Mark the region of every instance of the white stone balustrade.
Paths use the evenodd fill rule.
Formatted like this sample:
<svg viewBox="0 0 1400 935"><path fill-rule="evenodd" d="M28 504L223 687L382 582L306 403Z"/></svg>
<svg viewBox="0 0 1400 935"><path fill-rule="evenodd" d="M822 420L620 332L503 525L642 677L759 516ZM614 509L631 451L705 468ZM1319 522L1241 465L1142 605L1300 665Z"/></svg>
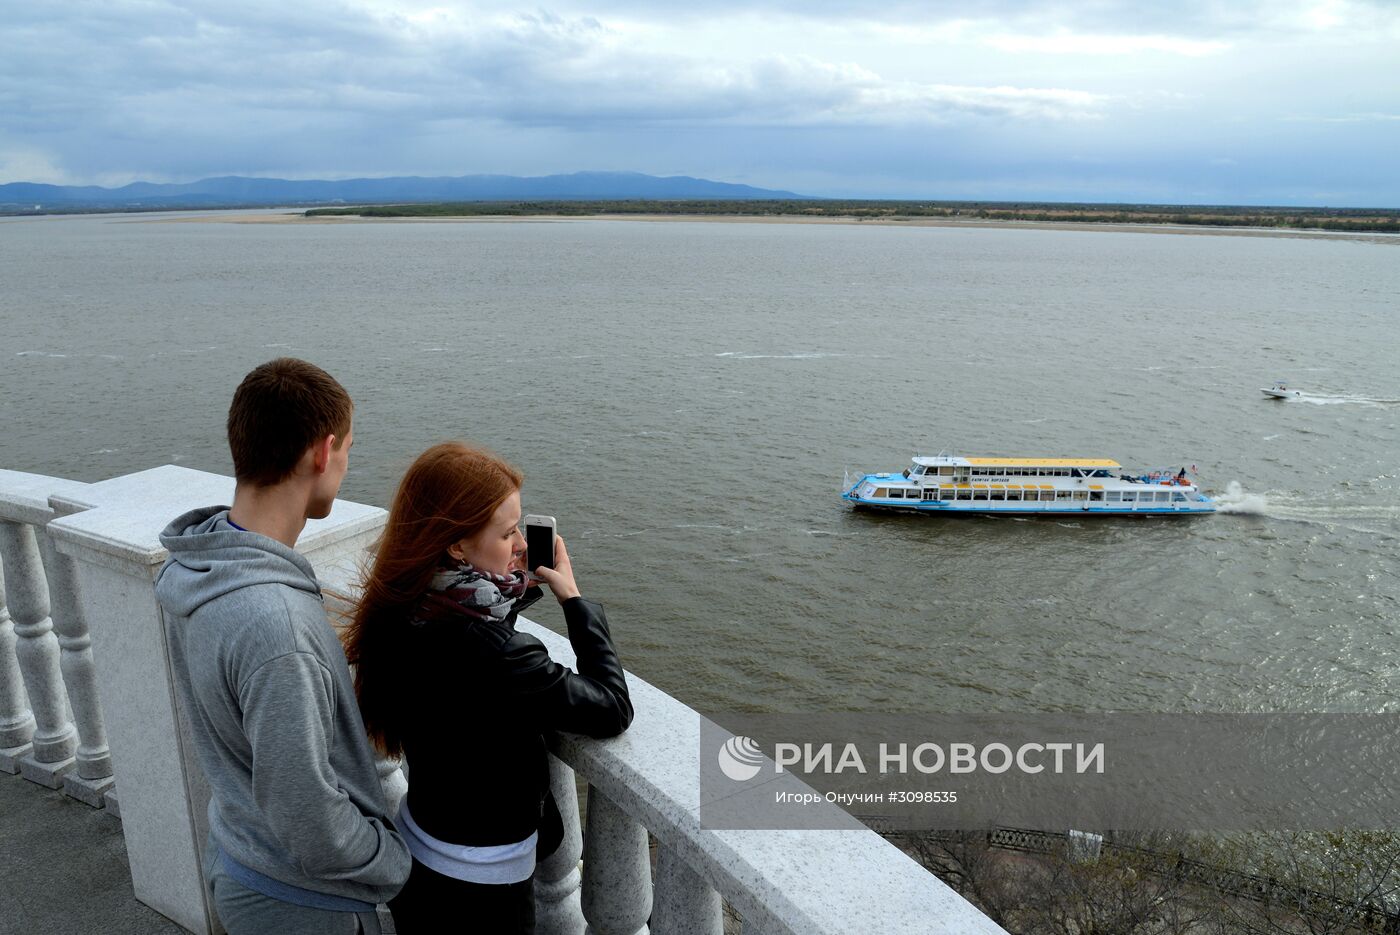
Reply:
<svg viewBox="0 0 1400 935"><path fill-rule="evenodd" d="M729 903L744 919L744 932L768 935L838 935L855 931L897 935L995 935L1004 931L922 867L876 833L863 829L817 831L709 830L699 827L701 714L629 672L628 681L635 712L633 724L622 736L602 741L561 733L554 740L554 752L606 800L590 795L588 822L595 820L594 802L605 801L615 808L605 812L607 825L617 825L613 811L620 810L655 837L659 849L651 930L657 935L669 932L706 933L718 930L714 898L703 892L705 886ZM536 623L522 620L519 628L542 639L555 659L571 666L576 660L567 639ZM629 621L617 617L609 621L625 662ZM636 886L647 871L635 869L619 902L630 906ZM590 907L589 851L585 849L583 908ZM620 859L633 868L636 846L619 845ZM595 898L606 906L611 896L601 893Z"/></svg>
<svg viewBox="0 0 1400 935"><path fill-rule="evenodd" d="M597 789L590 785L588 801L588 820L584 836L582 909L588 924L587 935L647 935L652 906L651 874L647 829Z"/></svg>
<svg viewBox="0 0 1400 935"><path fill-rule="evenodd" d="M55 788L61 787L63 774L72 766L78 741L60 668L60 648L49 613L48 591L34 529L31 525L0 520L0 560L5 570L8 606L16 639L15 651L36 726L32 736L32 752L20 759L20 771L28 779Z"/></svg>
<svg viewBox="0 0 1400 935"><path fill-rule="evenodd" d="M35 577L30 599L49 619L48 629L57 641L60 682L77 743L69 758L42 762L37 747L29 763L20 765L26 777L56 788L60 783L68 794L100 808L114 781L106 734L95 683L95 670L73 562L55 550L46 525L57 515L50 498L80 497L88 485L37 475L0 470L0 521L12 527L4 542L13 539L4 551L23 555L22 563L31 565L36 557L31 547L31 537L43 569L39 575L30 567L26 574ZM5 671L4 647L0 644L0 672ZM52 677L46 661L43 678Z"/></svg>
<svg viewBox="0 0 1400 935"><path fill-rule="evenodd" d="M6 602L3 571L0 566L0 770L13 774L19 771L19 759L31 752L35 723L24 686L16 654L16 638Z"/></svg>
<svg viewBox="0 0 1400 935"><path fill-rule="evenodd" d="M699 876L671 848L660 848L656 865L655 904L651 926L651 935L723 935L723 909L721 897L704 879Z"/></svg>
<svg viewBox="0 0 1400 935"><path fill-rule="evenodd" d="M200 867L208 789L195 763L171 681L163 617L154 598L154 578L166 555L156 537L169 520L191 508L230 501L232 479L170 466L89 485L0 471L0 506L6 577L0 580L0 743L23 749L31 734L51 751L78 753L91 773L104 761L101 726L104 720L122 794L123 827L136 897L196 933L220 931L206 900ZM714 831L700 828L700 714L629 673L636 718L627 734L603 741L563 733L552 739L551 786L565 823L564 843L536 869L537 915L540 935L722 935L722 899L742 915L745 935L828 935L862 930L890 935L992 935L1003 931L899 850L871 831ZM338 501L329 519L309 524L297 547L314 564L332 606L337 593L353 594L364 551L378 535L385 513L377 508ZM65 749L52 687L58 684L64 716L69 710L60 672L74 682L95 680L96 692L71 705L74 715L99 727L70 726ZM523 618L519 628L540 638L559 662L575 663L568 639ZM395 763L381 763L381 779L390 798L402 795L405 780ZM580 832L575 773L589 783L588 826ZM617 619L612 622L625 661L629 629L641 622ZM56 616L50 624L39 560L41 552ZM41 496L14 497L14 489L32 481L46 489ZM16 622L12 632L3 610L6 593ZM654 885L648 838L657 844ZM13 508L18 498L30 512L20 517ZM23 578L18 602L12 577Z"/></svg>
<svg viewBox="0 0 1400 935"><path fill-rule="evenodd" d="M579 862L583 854L583 840L581 831L575 773L552 753L549 757L551 790L562 817L564 833L561 843L553 853L538 863L535 876L537 927L540 932L550 935L583 935L586 928L580 897L582 882Z"/></svg>

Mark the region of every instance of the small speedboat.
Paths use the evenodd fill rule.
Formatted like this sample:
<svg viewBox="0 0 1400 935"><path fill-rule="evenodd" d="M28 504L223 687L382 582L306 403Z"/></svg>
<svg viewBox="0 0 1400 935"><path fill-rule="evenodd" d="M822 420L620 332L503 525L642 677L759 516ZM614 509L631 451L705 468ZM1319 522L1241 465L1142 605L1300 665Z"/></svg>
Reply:
<svg viewBox="0 0 1400 935"><path fill-rule="evenodd" d="M1286 399L1296 397L1300 397L1304 394L1299 390L1288 387L1284 381L1276 381L1271 388L1261 388L1261 392L1267 396L1279 399Z"/></svg>

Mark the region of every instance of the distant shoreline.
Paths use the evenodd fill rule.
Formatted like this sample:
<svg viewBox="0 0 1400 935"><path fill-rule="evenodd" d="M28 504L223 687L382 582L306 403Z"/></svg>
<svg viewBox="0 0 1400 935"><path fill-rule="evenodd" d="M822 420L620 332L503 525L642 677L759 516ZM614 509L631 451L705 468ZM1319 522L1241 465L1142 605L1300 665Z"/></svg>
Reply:
<svg viewBox="0 0 1400 935"><path fill-rule="evenodd" d="M1145 222L1045 221L957 217L868 218L845 216L752 215L732 214L577 214L389 216L364 216L356 214L308 215L303 211L260 210L243 213L204 214L181 217L129 218L129 223L337 224L558 223L581 221L734 223L1004 229L1121 232L1193 235L1365 239L1400 245L1400 235L1379 231L1332 231L1313 228L1279 228L1215 226Z"/></svg>

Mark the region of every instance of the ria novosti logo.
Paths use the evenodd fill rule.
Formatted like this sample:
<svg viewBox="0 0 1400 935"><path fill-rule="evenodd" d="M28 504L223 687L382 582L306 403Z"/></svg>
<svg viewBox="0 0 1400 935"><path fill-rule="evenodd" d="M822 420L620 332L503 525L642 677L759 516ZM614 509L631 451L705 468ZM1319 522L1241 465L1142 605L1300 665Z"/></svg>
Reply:
<svg viewBox="0 0 1400 935"><path fill-rule="evenodd" d="M721 770L729 779L740 782L752 779L762 770L763 754L757 742L746 736L735 736L728 739L719 750L718 760Z"/></svg>

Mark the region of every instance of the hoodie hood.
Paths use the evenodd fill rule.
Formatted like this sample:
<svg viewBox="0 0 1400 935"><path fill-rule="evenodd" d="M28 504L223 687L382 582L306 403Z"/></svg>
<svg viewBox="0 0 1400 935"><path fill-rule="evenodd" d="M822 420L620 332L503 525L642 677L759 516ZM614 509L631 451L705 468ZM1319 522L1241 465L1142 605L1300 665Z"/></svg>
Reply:
<svg viewBox="0 0 1400 935"><path fill-rule="evenodd" d="M238 529L228 523L228 506L213 506L193 510L173 520L160 535L160 542L170 553L157 578L156 596L166 611L187 618L205 603L245 587L266 584L280 584L321 596L312 566L304 557L282 543L261 534Z"/></svg>

